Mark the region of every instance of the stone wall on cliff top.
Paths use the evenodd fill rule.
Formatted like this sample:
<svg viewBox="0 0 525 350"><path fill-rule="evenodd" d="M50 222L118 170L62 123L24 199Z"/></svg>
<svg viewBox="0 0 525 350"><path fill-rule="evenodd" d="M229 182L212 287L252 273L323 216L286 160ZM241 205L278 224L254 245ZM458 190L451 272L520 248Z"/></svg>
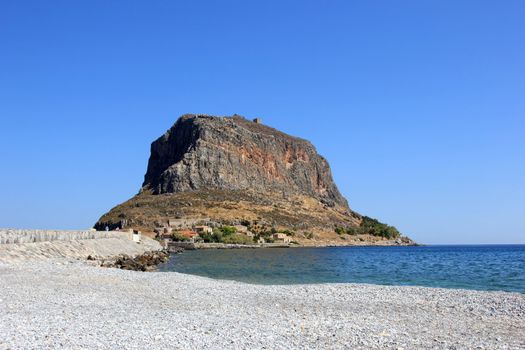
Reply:
<svg viewBox="0 0 525 350"><path fill-rule="evenodd" d="M151 144L151 154L142 189L151 191L155 194L172 193L206 189L239 190L248 190L263 194L269 191L281 192L285 195L300 194L316 198L324 204L330 206L338 206L348 209L348 203L338 190L333 180L330 168L326 160L318 154L313 145L306 140L291 136L262 124L256 123L239 116L227 117L219 117L203 115L184 115L163 135Z"/></svg>

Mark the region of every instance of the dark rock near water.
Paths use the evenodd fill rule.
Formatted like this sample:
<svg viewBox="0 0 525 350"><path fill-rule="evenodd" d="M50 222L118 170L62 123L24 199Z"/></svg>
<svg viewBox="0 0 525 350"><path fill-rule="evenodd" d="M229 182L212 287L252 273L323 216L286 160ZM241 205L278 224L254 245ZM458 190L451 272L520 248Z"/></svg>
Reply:
<svg viewBox="0 0 525 350"><path fill-rule="evenodd" d="M154 270L156 266L167 261L169 258L169 252L165 251L157 251L153 252L149 252L139 256L135 257L131 257L127 255L122 255L117 257L112 261L106 261L101 263L101 266L118 268L127 270L142 271L150 271Z"/></svg>
<svg viewBox="0 0 525 350"><path fill-rule="evenodd" d="M169 244L171 245L168 245L167 250L168 250L170 254L178 254L183 253L186 249L180 246L177 246L173 244ZM195 249L194 247L193 250Z"/></svg>

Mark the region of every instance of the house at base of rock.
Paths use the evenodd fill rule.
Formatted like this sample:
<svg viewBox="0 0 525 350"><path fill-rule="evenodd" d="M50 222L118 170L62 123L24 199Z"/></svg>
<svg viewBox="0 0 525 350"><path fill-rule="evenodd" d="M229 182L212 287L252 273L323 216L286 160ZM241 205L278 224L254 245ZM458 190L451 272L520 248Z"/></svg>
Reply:
<svg viewBox="0 0 525 350"><path fill-rule="evenodd" d="M199 236L197 232L190 230L180 230L176 232L181 236L185 237L191 240L193 240L197 237Z"/></svg>
<svg viewBox="0 0 525 350"><path fill-rule="evenodd" d="M275 240L273 241L277 241L285 243L289 243L291 242L291 238L285 234L283 233L276 233L271 237Z"/></svg>
<svg viewBox="0 0 525 350"><path fill-rule="evenodd" d="M241 225L234 225L235 229L236 229L236 233L239 234L245 235L249 237L253 237L255 236L253 232L249 231L247 226Z"/></svg>
<svg viewBox="0 0 525 350"><path fill-rule="evenodd" d="M212 234L213 232L213 231L212 227L204 225L200 225L198 226L194 226L193 230L199 234Z"/></svg>

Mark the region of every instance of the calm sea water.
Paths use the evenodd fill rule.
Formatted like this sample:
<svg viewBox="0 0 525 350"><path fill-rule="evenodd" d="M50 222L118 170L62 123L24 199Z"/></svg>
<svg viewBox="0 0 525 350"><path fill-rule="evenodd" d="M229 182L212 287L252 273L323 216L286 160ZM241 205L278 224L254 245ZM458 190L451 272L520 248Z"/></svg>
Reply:
<svg viewBox="0 0 525 350"><path fill-rule="evenodd" d="M174 271L220 279L227 279L260 284L332 283L340 282L365 283L388 285L407 285L484 290L499 290L525 293L525 245L484 245L482 246L434 246L412 247L341 247L319 248L261 249L206 250L188 251L171 257L169 262L159 267L159 271Z"/></svg>

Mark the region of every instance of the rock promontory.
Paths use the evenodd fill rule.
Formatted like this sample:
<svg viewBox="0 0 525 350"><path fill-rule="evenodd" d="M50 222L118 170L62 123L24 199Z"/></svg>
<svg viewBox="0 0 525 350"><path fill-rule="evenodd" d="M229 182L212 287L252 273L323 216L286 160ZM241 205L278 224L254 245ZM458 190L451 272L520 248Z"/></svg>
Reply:
<svg viewBox="0 0 525 350"><path fill-rule="evenodd" d="M168 131L151 145L151 154L142 190L150 190L155 194L172 193L208 189L235 190L249 190L263 194L272 191L281 192L285 195L299 194L313 197L330 206L337 206L348 209L347 203L336 187L327 161L317 153L313 145L308 141L291 136L262 124L250 121L238 116L227 118L208 116L185 115L180 118Z"/></svg>
<svg viewBox="0 0 525 350"><path fill-rule="evenodd" d="M333 180L329 164L309 141L289 135L261 123L259 119L252 121L240 116L223 117L190 114L181 116L169 130L151 144L151 153L142 187L136 196L116 207L101 217L95 227L114 227L142 229L147 232L166 225L172 219L192 219L205 218L209 222L231 225L246 225L253 231L293 232L297 241L320 240L341 242L352 236L351 241L370 243L365 231L356 232L351 230L362 225L363 217L349 208L347 201L341 194Z"/></svg>

